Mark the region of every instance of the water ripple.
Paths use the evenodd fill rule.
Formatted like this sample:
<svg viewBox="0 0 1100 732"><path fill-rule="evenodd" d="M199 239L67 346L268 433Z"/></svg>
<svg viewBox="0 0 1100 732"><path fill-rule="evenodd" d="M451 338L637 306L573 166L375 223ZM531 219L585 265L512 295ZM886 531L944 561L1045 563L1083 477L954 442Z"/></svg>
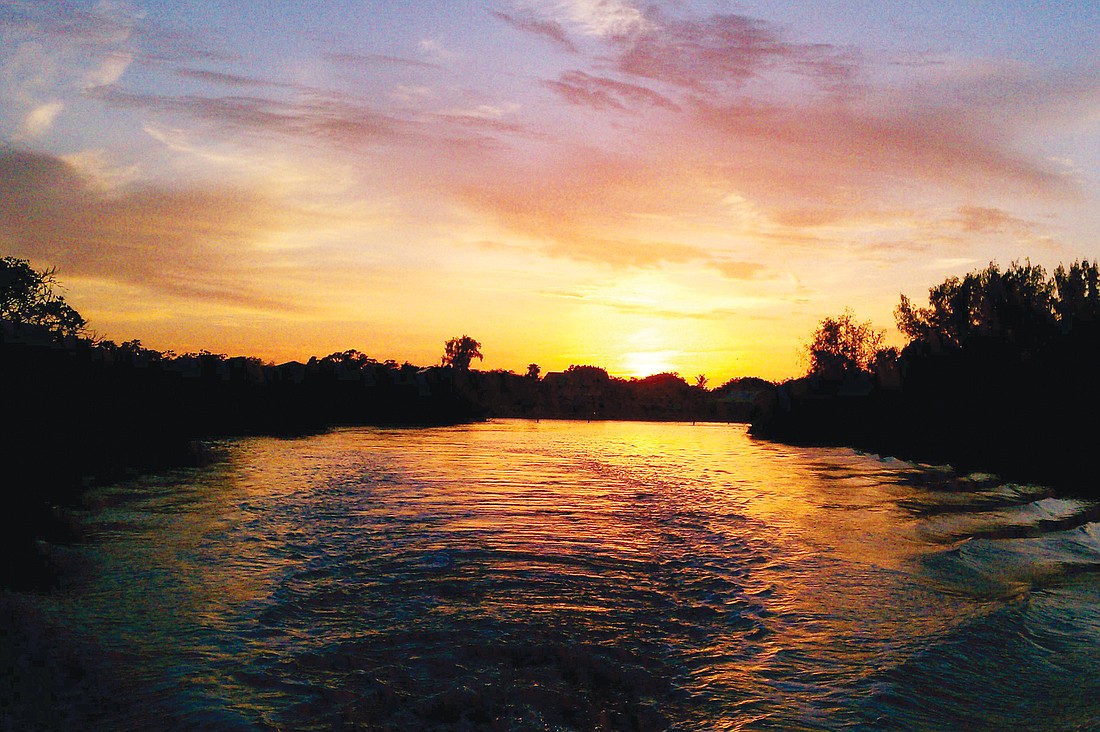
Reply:
<svg viewBox="0 0 1100 732"><path fill-rule="evenodd" d="M840 449L791 447L750 439L742 426L501 421L482 425L424 430L350 429L294 440L259 438L226 442L226 462L95 492L83 517L92 540L71 552L68 588L58 595L19 599L39 646L81 638L66 657L103 678L55 695L55 728L326 730L769 730L1086 729L1100 719L1100 515L1095 504L1055 497L1048 490ZM110 679L124 680L131 702L119 702Z"/></svg>

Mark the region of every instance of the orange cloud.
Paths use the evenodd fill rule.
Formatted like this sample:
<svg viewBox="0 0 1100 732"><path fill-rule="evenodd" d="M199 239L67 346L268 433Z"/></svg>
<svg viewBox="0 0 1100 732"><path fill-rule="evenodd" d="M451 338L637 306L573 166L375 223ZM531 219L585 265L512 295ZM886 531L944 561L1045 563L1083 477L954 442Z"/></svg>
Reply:
<svg viewBox="0 0 1100 732"><path fill-rule="evenodd" d="M754 262L721 260L716 260L711 262L711 266L720 272L726 277L731 279L746 280L750 280L759 278L767 271L767 267L762 264Z"/></svg>
<svg viewBox="0 0 1100 732"><path fill-rule="evenodd" d="M1015 232L1028 232L1034 228L1034 224L1010 214L998 208L975 206L961 206L958 210L960 227L967 232L987 232L1000 233L1008 231Z"/></svg>
<svg viewBox="0 0 1100 732"><path fill-rule="evenodd" d="M271 263L258 251L257 242L266 234L288 226L293 215L273 201L251 191L237 189L177 190L147 187L107 197L67 163L51 156L23 151L0 151L0 238L6 253L58 266L65 273L142 286L181 297L267 310L287 310L296 307L253 284Z"/></svg>

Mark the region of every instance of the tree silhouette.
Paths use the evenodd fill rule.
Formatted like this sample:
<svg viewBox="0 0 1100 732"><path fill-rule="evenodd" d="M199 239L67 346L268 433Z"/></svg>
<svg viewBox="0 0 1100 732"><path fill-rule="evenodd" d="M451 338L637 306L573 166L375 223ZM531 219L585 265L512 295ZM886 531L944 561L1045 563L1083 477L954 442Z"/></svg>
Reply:
<svg viewBox="0 0 1100 732"><path fill-rule="evenodd" d="M596 382L608 381L610 377L608 373L604 368L591 365L579 365L573 364L566 369L565 374L574 377L578 377L584 380Z"/></svg>
<svg viewBox="0 0 1100 732"><path fill-rule="evenodd" d="M841 315L835 318L828 317L824 318L806 348L810 359L809 374L831 378L841 378L848 374L871 371L877 354L885 337L885 331L875 331L869 322L860 323L855 321L853 312L847 308Z"/></svg>
<svg viewBox="0 0 1100 732"><path fill-rule="evenodd" d="M695 377L695 386L701 390L705 390L708 382L706 375L701 373Z"/></svg>
<svg viewBox="0 0 1100 732"><path fill-rule="evenodd" d="M28 261L12 257L2 257L0 261L0 319L18 323L44 327L58 336L73 336L81 334L87 325L85 319L60 296L55 293L53 288L58 285L55 277L56 269L50 268L39 272L33 269Z"/></svg>
<svg viewBox="0 0 1100 732"><path fill-rule="evenodd" d="M1056 295L1054 307L1061 331L1066 332L1072 330L1075 325L1100 323L1100 268L1095 262L1079 261L1071 264L1068 269L1060 264L1054 273L1054 283Z"/></svg>
<svg viewBox="0 0 1100 732"><path fill-rule="evenodd" d="M442 359L442 364L461 370L468 370L472 359L483 360L483 355L480 351L481 343L466 335L451 339L445 342L445 353Z"/></svg>
<svg viewBox="0 0 1100 732"><path fill-rule="evenodd" d="M528 365L526 375L528 377L536 380L540 377L541 371L541 367L536 363L532 363Z"/></svg>
<svg viewBox="0 0 1100 732"><path fill-rule="evenodd" d="M369 363L375 362L369 356L356 349L350 349L340 352L335 352L320 359L320 363L347 365L361 367Z"/></svg>
<svg viewBox="0 0 1100 732"><path fill-rule="evenodd" d="M970 273L961 278L952 277L929 289L929 307L915 307L904 294L895 312L898 329L911 339L950 350L963 347L970 338L979 337L1004 339L1025 350L1040 347L1054 335L1056 320L1069 321L1079 310L1096 309L1096 266L1076 262L1068 271L1061 267L1056 271L1054 280L1049 280L1043 268L1027 261L1023 264L1013 262L1004 272L993 262L986 269Z"/></svg>

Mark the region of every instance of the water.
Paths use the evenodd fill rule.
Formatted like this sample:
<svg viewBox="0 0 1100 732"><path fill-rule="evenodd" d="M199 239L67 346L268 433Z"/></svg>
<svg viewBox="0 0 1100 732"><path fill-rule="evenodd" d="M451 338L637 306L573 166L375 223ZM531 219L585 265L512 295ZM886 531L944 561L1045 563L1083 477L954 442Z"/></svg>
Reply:
<svg viewBox="0 0 1100 732"><path fill-rule="evenodd" d="M346 429L303 439L250 438L225 443L226 460L207 467L94 491L80 519L90 539L78 547L56 549L67 568L63 589L50 595L5 597L12 619L13 705L2 718L9 729L448 730L1075 730L1100 728L1100 532L1095 504L1052 497L1046 490L838 449L799 448L753 440L740 425L499 421L471 426L421 430Z"/></svg>

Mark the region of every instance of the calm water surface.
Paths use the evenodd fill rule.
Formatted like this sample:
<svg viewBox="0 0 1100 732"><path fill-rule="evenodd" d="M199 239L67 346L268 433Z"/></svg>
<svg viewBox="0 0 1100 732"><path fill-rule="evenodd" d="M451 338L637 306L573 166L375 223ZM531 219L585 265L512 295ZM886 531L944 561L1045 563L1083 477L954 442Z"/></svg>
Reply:
<svg viewBox="0 0 1100 732"><path fill-rule="evenodd" d="M420 430L346 429L303 439L245 439L224 444L227 459L211 466L97 490L81 518L90 539L65 551L66 585L56 594L16 598L39 619L23 629L57 651L27 702L4 717L7 723L92 729L369 730L1003 730L1100 729L1100 529L1094 504L1050 497L1046 490L838 449L799 448L753 440L740 425L498 421L474 426Z"/></svg>

